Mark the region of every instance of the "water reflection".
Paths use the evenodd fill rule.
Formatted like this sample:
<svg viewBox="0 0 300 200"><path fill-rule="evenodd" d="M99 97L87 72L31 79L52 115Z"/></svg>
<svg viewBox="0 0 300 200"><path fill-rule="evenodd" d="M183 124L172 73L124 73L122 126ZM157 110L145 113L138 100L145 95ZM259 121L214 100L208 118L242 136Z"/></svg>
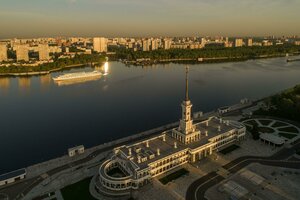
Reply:
<svg viewBox="0 0 300 200"><path fill-rule="evenodd" d="M95 70L102 72L104 76L109 74L109 64L110 63L106 62L104 64L100 66L101 65L95 65Z"/></svg>
<svg viewBox="0 0 300 200"><path fill-rule="evenodd" d="M30 88L31 82L31 78L29 77L19 77L18 82L19 88L25 90L31 89Z"/></svg>
<svg viewBox="0 0 300 200"><path fill-rule="evenodd" d="M10 84L10 78L6 77L0 77L0 86L1 90L5 91L9 88Z"/></svg>
<svg viewBox="0 0 300 200"><path fill-rule="evenodd" d="M109 72L109 66L107 61L104 65L104 71L103 69L104 73L103 75L107 75Z"/></svg>
<svg viewBox="0 0 300 200"><path fill-rule="evenodd" d="M51 75L49 74L45 75L40 76L40 82L42 86L46 86L50 85L51 81Z"/></svg>

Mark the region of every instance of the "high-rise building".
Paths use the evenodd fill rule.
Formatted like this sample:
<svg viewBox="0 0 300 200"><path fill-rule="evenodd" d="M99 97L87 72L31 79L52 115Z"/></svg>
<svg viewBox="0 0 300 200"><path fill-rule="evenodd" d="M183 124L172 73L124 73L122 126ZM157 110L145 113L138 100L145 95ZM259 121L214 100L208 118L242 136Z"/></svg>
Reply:
<svg viewBox="0 0 300 200"><path fill-rule="evenodd" d="M250 47L253 46L253 39L252 38L248 38L247 40L247 44L246 45Z"/></svg>
<svg viewBox="0 0 300 200"><path fill-rule="evenodd" d="M226 44L227 43L229 42L229 38L227 36L225 39Z"/></svg>
<svg viewBox="0 0 300 200"><path fill-rule="evenodd" d="M29 61L29 56L28 51L29 53L28 45L20 44L22 45L16 45L15 50L16 48L16 51L17 61L21 61L21 60L25 61Z"/></svg>
<svg viewBox="0 0 300 200"><path fill-rule="evenodd" d="M234 46L237 47L242 47L243 45L243 39L237 38L235 40Z"/></svg>
<svg viewBox="0 0 300 200"><path fill-rule="evenodd" d="M93 45L94 51L99 52L107 52L107 39L103 37L97 37L93 38Z"/></svg>
<svg viewBox="0 0 300 200"><path fill-rule="evenodd" d="M7 61L7 48L6 44L0 44L0 62L5 61Z"/></svg>
<svg viewBox="0 0 300 200"><path fill-rule="evenodd" d="M166 51L166 49L170 49L171 47L172 41L169 39L165 39L163 45L163 47Z"/></svg>
<svg viewBox="0 0 300 200"><path fill-rule="evenodd" d="M263 40L262 42L262 46L272 46L273 44L273 42L268 40Z"/></svg>
<svg viewBox="0 0 300 200"><path fill-rule="evenodd" d="M48 44L40 44L38 48L39 54L39 60L49 60L50 58L49 53L49 49Z"/></svg>
<svg viewBox="0 0 300 200"><path fill-rule="evenodd" d="M142 50L145 51L149 51L150 49L150 40L148 39L146 39L142 41Z"/></svg>
<svg viewBox="0 0 300 200"><path fill-rule="evenodd" d="M158 49L159 44L157 39L153 39L155 40L151 40L151 50L155 50Z"/></svg>
<svg viewBox="0 0 300 200"><path fill-rule="evenodd" d="M224 43L224 47L229 47L230 46L229 39L230 38L226 37Z"/></svg>

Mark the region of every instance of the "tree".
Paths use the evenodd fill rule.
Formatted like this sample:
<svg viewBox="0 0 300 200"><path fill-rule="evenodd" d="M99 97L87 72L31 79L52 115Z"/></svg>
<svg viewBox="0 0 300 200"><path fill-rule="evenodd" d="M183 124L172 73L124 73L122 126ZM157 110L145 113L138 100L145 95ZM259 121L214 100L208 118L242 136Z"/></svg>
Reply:
<svg viewBox="0 0 300 200"><path fill-rule="evenodd" d="M258 125L256 124L254 124L251 130L252 137L254 140L258 140L260 137L259 138L260 134L259 129L258 130Z"/></svg>

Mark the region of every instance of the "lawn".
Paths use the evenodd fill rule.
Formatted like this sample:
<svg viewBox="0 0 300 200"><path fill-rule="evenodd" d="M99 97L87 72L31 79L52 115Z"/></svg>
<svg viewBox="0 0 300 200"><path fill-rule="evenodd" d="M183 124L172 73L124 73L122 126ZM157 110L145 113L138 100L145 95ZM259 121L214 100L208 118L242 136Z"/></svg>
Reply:
<svg viewBox="0 0 300 200"><path fill-rule="evenodd" d="M248 131L252 130L252 126L245 124L246 128Z"/></svg>
<svg viewBox="0 0 300 200"><path fill-rule="evenodd" d="M287 127L283 128L279 128L278 130L286 132L297 133L299 133L297 129L294 127Z"/></svg>
<svg viewBox="0 0 300 200"><path fill-rule="evenodd" d="M224 155L229 153L239 148L241 148L237 145L233 144L234 145L231 145L219 151L221 153Z"/></svg>
<svg viewBox="0 0 300 200"><path fill-rule="evenodd" d="M279 135L288 139L291 139L297 136L298 135L286 133L279 132L281 133L278 133Z"/></svg>
<svg viewBox="0 0 300 200"><path fill-rule="evenodd" d="M266 127L258 127L258 131L261 133L274 133L274 130L272 128Z"/></svg>
<svg viewBox="0 0 300 200"><path fill-rule="evenodd" d="M288 124L281 122L277 121L271 126L275 128L277 127L286 126L288 125Z"/></svg>
<svg viewBox="0 0 300 200"><path fill-rule="evenodd" d="M189 171L183 168L179 169L179 170L172 173L160 179L159 179L161 183L165 185L166 183L167 185L167 183L179 178L180 177L189 173Z"/></svg>
<svg viewBox="0 0 300 200"><path fill-rule="evenodd" d="M91 179L91 177L90 177L76 183L68 186L60 190L64 199L65 200L95 200L97 199L93 198L89 192L89 186Z"/></svg>
<svg viewBox="0 0 300 200"><path fill-rule="evenodd" d="M300 149L298 149L297 151L296 149L296 154L300 156Z"/></svg>
<svg viewBox="0 0 300 200"><path fill-rule="evenodd" d="M258 125L256 121L252 120L248 121L245 122L245 123L253 126Z"/></svg>
<svg viewBox="0 0 300 200"><path fill-rule="evenodd" d="M272 121L271 120L261 119L259 121L262 125L266 126L270 124Z"/></svg>

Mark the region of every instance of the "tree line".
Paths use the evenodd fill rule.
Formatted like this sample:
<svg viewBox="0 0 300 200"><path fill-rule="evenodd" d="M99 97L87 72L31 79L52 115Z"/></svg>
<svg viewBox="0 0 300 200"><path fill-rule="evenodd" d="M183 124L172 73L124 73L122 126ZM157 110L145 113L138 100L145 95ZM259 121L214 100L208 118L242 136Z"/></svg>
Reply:
<svg viewBox="0 0 300 200"><path fill-rule="evenodd" d="M267 104L269 105L269 109L261 109L255 112L254 114L265 115L274 116L288 119L300 122L300 85L297 85L297 86L282 93L273 96L267 100Z"/></svg>
<svg viewBox="0 0 300 200"><path fill-rule="evenodd" d="M58 69L63 69L63 68L68 66L82 64L86 64L94 62L105 62L105 58L103 55L95 54L84 54L80 55L76 54L74 58L63 58L59 59L57 58L52 62L46 63L36 66L21 66L23 65L15 66L8 66L10 67L2 66L0 68L0 73L18 73L37 72L48 71Z"/></svg>
<svg viewBox="0 0 300 200"><path fill-rule="evenodd" d="M202 49L169 49L167 50L161 49L150 51L133 51L132 49L128 49L120 47L111 49L117 53L113 57L117 59L135 60L142 58L150 58L151 60L174 59L188 59L209 58L220 58L224 57L229 58L245 58L249 59L253 58L257 58L261 56L266 56L268 57L284 55L287 53L300 53L300 46L297 46L289 44L284 45L266 46L239 47L228 48L222 47L206 47Z"/></svg>

